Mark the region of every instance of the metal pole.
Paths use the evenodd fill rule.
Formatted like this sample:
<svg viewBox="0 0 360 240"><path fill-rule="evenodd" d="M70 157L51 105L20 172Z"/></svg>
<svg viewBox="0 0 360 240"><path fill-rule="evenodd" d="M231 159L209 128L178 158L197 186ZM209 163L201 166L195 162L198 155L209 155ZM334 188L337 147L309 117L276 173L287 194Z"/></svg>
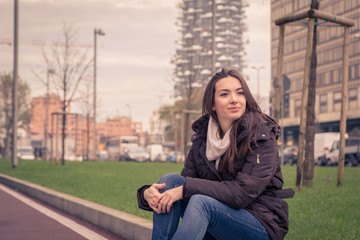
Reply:
<svg viewBox="0 0 360 240"><path fill-rule="evenodd" d="M97 137L96 130L96 67L97 45L97 35L101 35L103 36L106 34L100 29L96 29L95 27L94 32L94 91L94 97L93 101L94 109L94 117L93 122L94 120L93 127L93 159L96 160L96 153L97 145L96 140L97 142L96 135Z"/></svg>
<svg viewBox="0 0 360 240"><path fill-rule="evenodd" d="M13 129L12 130L12 168L16 168L18 164L17 153L17 132L18 112L18 108L17 89L18 67L18 0L14 0L14 59L13 80L13 90L12 95L13 99L12 104L13 104L12 109L13 124L12 125Z"/></svg>
<svg viewBox="0 0 360 240"><path fill-rule="evenodd" d="M259 105L260 99L260 70L265 68L265 66L255 67L257 66L252 66L253 69L257 70L257 101Z"/></svg>
<svg viewBox="0 0 360 240"><path fill-rule="evenodd" d="M56 132L55 147L55 163L57 166L58 156L58 121L59 123L58 119L60 115L56 114L55 113L56 123Z"/></svg>
<svg viewBox="0 0 360 240"><path fill-rule="evenodd" d="M77 161L77 154L78 148L77 149L78 140L77 142L78 134L77 136L78 130L78 114L75 114L76 118L75 134L75 161Z"/></svg>
<svg viewBox="0 0 360 240"><path fill-rule="evenodd" d="M43 160L47 160L47 133L48 123L49 101L49 68L47 71L46 85L47 91L45 99L45 113L44 130L44 142L43 146L44 152Z"/></svg>
<svg viewBox="0 0 360 240"><path fill-rule="evenodd" d="M53 165L54 155L53 136L54 138L54 115L52 112L51 117L51 134L52 132L51 139L51 152L50 150L51 155L50 157L51 165Z"/></svg>
<svg viewBox="0 0 360 240"><path fill-rule="evenodd" d="M185 140L184 123L185 113L183 112L181 112L181 116L180 121L181 121L180 126L180 144L181 158L181 162L185 162Z"/></svg>
<svg viewBox="0 0 360 240"><path fill-rule="evenodd" d="M44 132L44 149L45 153L44 160L47 160L48 158L48 150L47 146L48 134L48 124L49 106L49 98L50 100L49 91L49 76L54 73L54 70L50 69L48 69L47 72L47 79L46 86L47 90L45 102L45 115Z"/></svg>
<svg viewBox="0 0 360 240"><path fill-rule="evenodd" d="M212 70L212 75L214 75L216 70L215 71L216 57L216 44L215 40L216 36L216 0L212 0Z"/></svg>
<svg viewBox="0 0 360 240"><path fill-rule="evenodd" d="M177 134L177 121L176 114L179 112L174 112L173 114L173 118L174 134L174 143L175 159L176 164L178 161L178 156L177 152L178 154L177 137L178 139Z"/></svg>
<svg viewBox="0 0 360 240"><path fill-rule="evenodd" d="M284 161L284 124L283 120L284 116L283 117L284 109L284 89L282 86L281 91L281 111L280 115L281 121L280 128L281 150L281 165L283 165Z"/></svg>
<svg viewBox="0 0 360 240"><path fill-rule="evenodd" d="M94 108L93 113L93 160L96 160L96 57L97 39L97 29L95 29L94 32L94 80L93 93L94 91L93 104Z"/></svg>

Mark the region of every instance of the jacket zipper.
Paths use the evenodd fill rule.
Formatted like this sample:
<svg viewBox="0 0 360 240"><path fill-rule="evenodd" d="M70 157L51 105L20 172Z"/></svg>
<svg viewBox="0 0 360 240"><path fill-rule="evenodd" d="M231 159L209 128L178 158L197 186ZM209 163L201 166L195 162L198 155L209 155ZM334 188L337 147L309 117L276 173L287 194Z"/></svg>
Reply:
<svg viewBox="0 0 360 240"><path fill-rule="evenodd" d="M257 154L257 164L260 164L260 161L259 154Z"/></svg>

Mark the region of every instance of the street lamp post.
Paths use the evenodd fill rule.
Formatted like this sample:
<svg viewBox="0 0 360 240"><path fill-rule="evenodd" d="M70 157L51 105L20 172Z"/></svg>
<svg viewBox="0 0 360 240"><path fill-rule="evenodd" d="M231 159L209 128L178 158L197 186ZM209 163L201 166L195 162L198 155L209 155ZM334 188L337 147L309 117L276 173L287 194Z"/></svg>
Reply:
<svg viewBox="0 0 360 240"><path fill-rule="evenodd" d="M93 92L94 90L93 105L94 109L93 124L93 159L96 160L96 150L97 146L96 139L96 63L97 45L97 35L103 36L106 34L100 29L96 29L95 27L94 32L94 87Z"/></svg>
<svg viewBox="0 0 360 240"><path fill-rule="evenodd" d="M260 103L260 70L265 68L265 66L255 67L257 66L253 66L250 68L257 70L257 101L259 105Z"/></svg>
<svg viewBox="0 0 360 240"><path fill-rule="evenodd" d="M132 135L133 133L132 126L132 122L131 109L131 105L130 104L126 104L126 107L128 107L128 111L129 125L131 133Z"/></svg>
<svg viewBox="0 0 360 240"><path fill-rule="evenodd" d="M132 117L131 114L132 116L131 111L131 105L130 104L126 104L126 107L128 107L128 115L130 123L132 120L131 121Z"/></svg>
<svg viewBox="0 0 360 240"><path fill-rule="evenodd" d="M18 21L18 0L15 0L14 3L14 56L13 77L12 106L12 118L13 122L12 127L12 166L13 168L17 168L18 163L17 154L17 135L18 113L18 99L17 95L18 75Z"/></svg>
<svg viewBox="0 0 360 240"><path fill-rule="evenodd" d="M55 72L54 70L49 68L48 70L47 68L47 76L46 81L47 79L46 86L47 90L45 104L45 114L44 131L44 160L47 160L48 158L47 137L48 139L48 124L49 106L49 97L50 99L49 92L49 80L50 74L54 74Z"/></svg>
<svg viewBox="0 0 360 240"><path fill-rule="evenodd" d="M158 127L159 125L158 132L159 140L158 138L159 143L163 143L163 138L162 125L161 114L162 98L165 96L161 95L157 95L155 96L159 98L159 122Z"/></svg>

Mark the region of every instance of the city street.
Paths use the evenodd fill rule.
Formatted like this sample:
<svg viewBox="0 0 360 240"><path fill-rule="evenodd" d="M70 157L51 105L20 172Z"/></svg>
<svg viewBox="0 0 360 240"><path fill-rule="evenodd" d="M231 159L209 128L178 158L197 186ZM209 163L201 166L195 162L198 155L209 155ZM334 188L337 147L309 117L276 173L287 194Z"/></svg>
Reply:
<svg viewBox="0 0 360 240"><path fill-rule="evenodd" d="M13 190L1 184L0 185L0 235L2 240L43 240L48 239L57 240L81 240L85 239L98 240L103 240L107 239L112 240L121 240L121 238L104 230L97 227L72 216L63 213L38 201Z"/></svg>

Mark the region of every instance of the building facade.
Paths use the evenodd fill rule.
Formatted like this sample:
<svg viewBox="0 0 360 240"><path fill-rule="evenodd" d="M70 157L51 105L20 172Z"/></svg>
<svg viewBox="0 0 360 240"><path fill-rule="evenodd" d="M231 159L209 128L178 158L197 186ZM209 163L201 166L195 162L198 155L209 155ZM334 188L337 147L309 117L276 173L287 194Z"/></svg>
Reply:
<svg viewBox="0 0 360 240"><path fill-rule="evenodd" d="M55 96L49 96L48 112L46 108L47 97L36 97L31 100L32 110L32 117L30 126L31 132L31 138L36 141L36 145L43 147L45 138L46 118L47 120L47 132L48 138L46 146L49 151L52 147L55 156L59 156L61 149L62 119L62 104L60 99ZM93 145L93 118L70 112L70 105L66 117L67 124L65 132L67 145L65 151L67 155L84 156L88 154L91 156ZM105 150L106 141L109 137L120 136L134 136L142 137L142 122L133 122L129 117L114 117L103 122L98 122L96 126L97 132L98 151Z"/></svg>
<svg viewBox="0 0 360 240"><path fill-rule="evenodd" d="M150 120L150 127L149 131L150 141L151 143L162 144L165 142L165 136L164 136L166 125L165 121L161 119L161 109L157 110L159 111L154 111Z"/></svg>
<svg viewBox="0 0 360 240"><path fill-rule="evenodd" d="M247 5L246 0L215 0L211 1L205 0L183 0L178 6L182 13L178 19L177 24L181 33L181 37L177 43L178 47L175 55L172 61L175 66L174 78L175 86L175 95L182 97L187 94L187 89L191 88L204 87L212 74L213 59L212 55L213 49L213 38L215 42L215 72L223 67L232 67L242 72L245 66L244 57L245 53L244 48L244 33L247 29L244 23L245 13L244 9ZM216 10L212 9L214 1L216 5ZM213 22L214 19L215 32L213 35ZM215 12L215 18L213 19L213 12Z"/></svg>
<svg viewBox="0 0 360 240"><path fill-rule="evenodd" d="M344 32L344 27L319 20L317 27L317 58L316 81L315 116L315 132L339 132L342 91L342 75ZM299 21L295 24L287 24L285 27L285 35L283 63L283 78L287 83L285 87L283 96L284 106L282 110L283 116L280 122L284 128L284 140L288 145L293 144L297 144L298 140L300 119L301 103L305 61L307 26L303 21ZM319 10L338 16L342 16L354 20L355 24L350 30L349 61L349 75L347 129L347 134L355 136L360 136L360 26L360 0L318 0L319 4ZM297 1L289 0L271 0L271 78L272 84L271 95L272 97L270 101L274 103L274 95L275 91L273 82L277 74L277 59L279 27L274 24L275 20L285 16L294 14L310 8L311 0L301 0Z"/></svg>

